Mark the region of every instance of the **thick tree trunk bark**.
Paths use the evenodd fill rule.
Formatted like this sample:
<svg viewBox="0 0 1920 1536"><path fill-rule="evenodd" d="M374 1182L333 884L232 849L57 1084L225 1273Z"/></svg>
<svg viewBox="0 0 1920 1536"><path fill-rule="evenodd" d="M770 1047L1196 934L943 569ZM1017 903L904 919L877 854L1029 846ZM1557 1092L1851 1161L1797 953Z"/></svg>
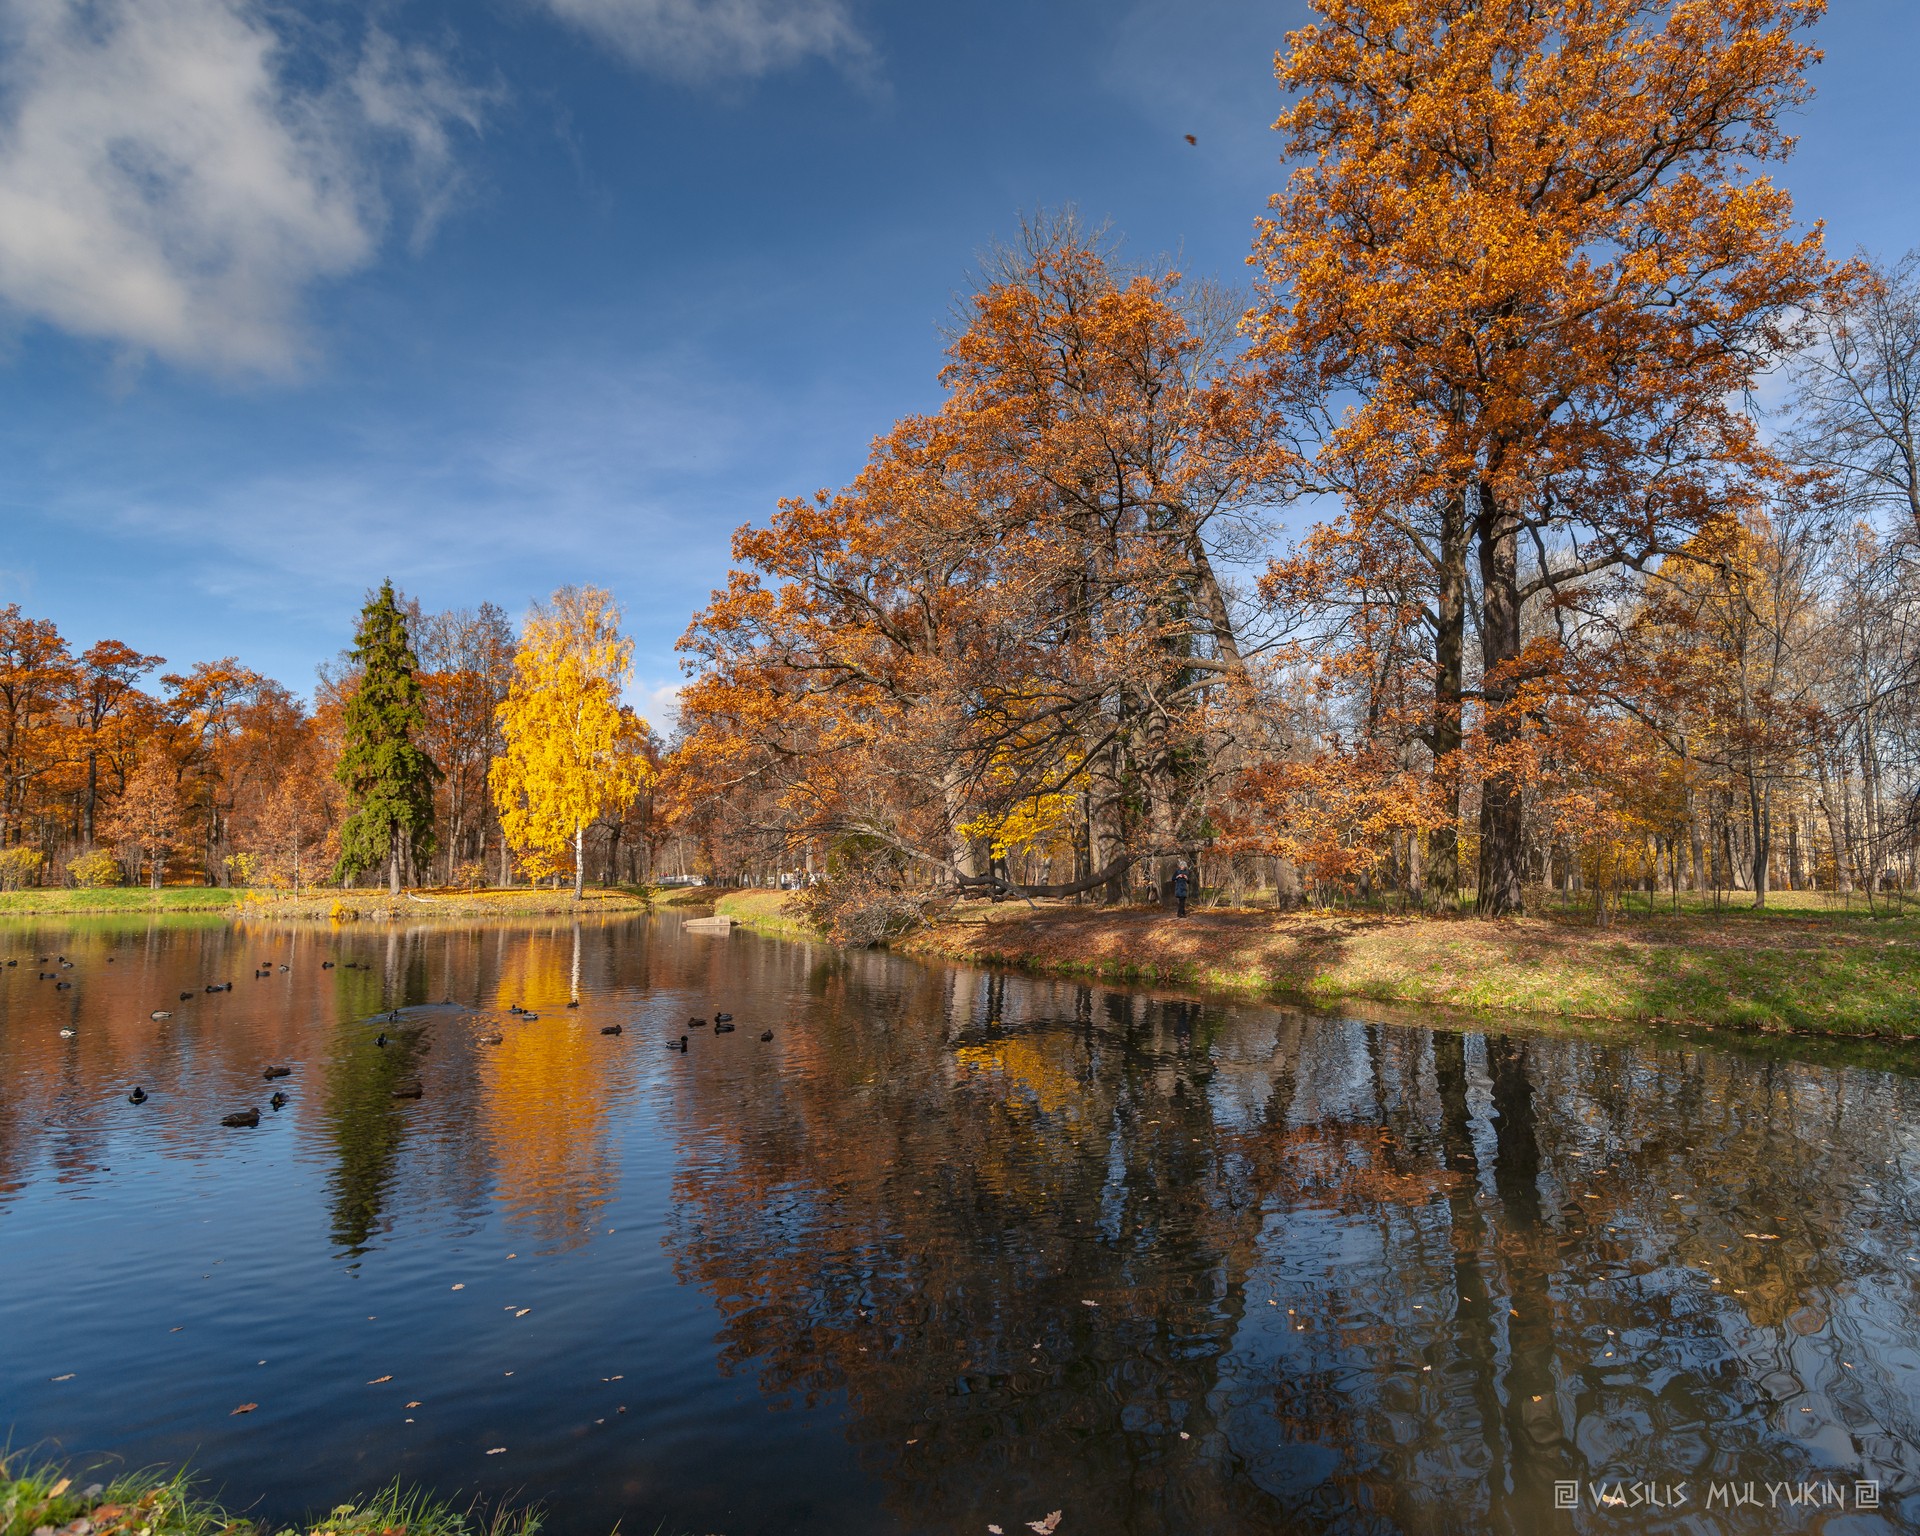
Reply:
<svg viewBox="0 0 1920 1536"><path fill-rule="evenodd" d="M1429 833L1425 884L1450 904L1458 899L1460 883L1458 840L1461 800L1458 754L1462 741L1462 722L1469 535L1465 489L1449 496L1443 508L1436 610L1434 713L1431 728L1431 752L1447 819Z"/></svg>
<svg viewBox="0 0 1920 1536"><path fill-rule="evenodd" d="M1108 872L1101 880L1101 903L1110 905L1122 902L1126 895L1124 850L1125 840L1122 822L1122 787L1119 763L1120 744L1116 741L1109 743L1095 754L1089 766L1090 804L1089 853L1092 870Z"/></svg>
<svg viewBox="0 0 1920 1536"><path fill-rule="evenodd" d="M389 873L389 894L395 896L399 896L401 888L400 860L401 856L398 838L390 844Z"/></svg>
<svg viewBox="0 0 1920 1536"><path fill-rule="evenodd" d="M1521 647L1517 520L1499 504L1495 490L1482 482L1477 533L1482 594L1483 697L1485 701L1485 735L1493 763L1482 784L1481 831L1477 909L1482 916L1498 917L1521 913L1524 903L1523 792L1511 765L1499 762L1502 750L1518 742L1522 726L1515 712L1516 680L1512 674Z"/></svg>
<svg viewBox="0 0 1920 1536"><path fill-rule="evenodd" d="M584 888L584 827L576 827L575 840L575 854L574 897L576 901L582 899Z"/></svg>

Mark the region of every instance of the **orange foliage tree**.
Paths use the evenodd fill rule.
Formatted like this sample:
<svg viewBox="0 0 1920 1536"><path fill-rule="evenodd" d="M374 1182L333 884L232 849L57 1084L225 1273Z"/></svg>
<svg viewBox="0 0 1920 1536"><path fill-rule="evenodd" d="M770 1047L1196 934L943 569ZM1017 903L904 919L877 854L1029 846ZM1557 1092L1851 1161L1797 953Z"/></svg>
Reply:
<svg viewBox="0 0 1920 1536"><path fill-rule="evenodd" d="M1294 99L1277 123L1299 165L1256 239L1263 300L1252 316L1254 351L1271 412L1325 428L1304 448L1279 455L1288 474L1347 494L1347 530L1366 541L1380 528L1421 552L1436 596L1433 746L1443 762L1458 745L1449 723L1476 701L1483 740L1478 895L1482 912L1509 913L1521 905L1527 673L1522 617L1529 604L1604 570L1645 567L1684 542L1724 486L1768 467L1750 420L1732 403L1789 344L1791 320L1829 281L1818 230L1796 233L1789 194L1753 169L1791 150L1780 119L1805 98L1810 47L1797 35L1823 11L1820 0L1315 0L1319 21L1293 34L1277 74ZM1478 600L1479 689L1471 702L1462 666L1467 594Z"/></svg>

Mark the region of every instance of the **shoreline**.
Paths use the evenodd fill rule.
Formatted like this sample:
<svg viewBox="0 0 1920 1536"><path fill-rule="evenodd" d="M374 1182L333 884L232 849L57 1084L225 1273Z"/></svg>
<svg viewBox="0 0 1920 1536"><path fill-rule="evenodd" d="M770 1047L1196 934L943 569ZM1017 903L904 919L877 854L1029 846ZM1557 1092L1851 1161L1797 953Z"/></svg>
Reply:
<svg viewBox="0 0 1920 1536"><path fill-rule="evenodd" d="M646 888L589 888L578 903L569 889L514 888L474 891L422 889L392 897L385 889L324 888L299 894L253 888L164 887L159 890L118 887L99 890L50 889L0 892L0 917L41 918L207 914L236 918L356 921L406 921L643 912L651 909L657 894Z"/></svg>
<svg viewBox="0 0 1920 1536"><path fill-rule="evenodd" d="M1294 1001L1321 1007L1357 1002L1438 1007L1478 1016L1523 1015L1571 1022L1704 1027L1765 1034L1902 1042L1920 1038L1920 919L1800 909L1638 916L1603 929L1553 914L1493 922L1462 916L1201 910L1182 920L1154 909L963 903L947 918L891 947L903 955L1129 985L1168 986L1250 1001ZM722 894L715 908L758 933L828 943L787 911L783 892L753 891Z"/></svg>
<svg viewBox="0 0 1920 1536"><path fill-rule="evenodd" d="M262 1521L231 1512L199 1490L190 1471L117 1471L109 1460L76 1471L58 1464L23 1464L18 1456L0 1455L0 1536L23 1536L50 1529L61 1535L88 1531L97 1536L359 1536L537 1536L543 1522L539 1507L485 1509L477 1498L465 1506L395 1484L289 1524Z"/></svg>

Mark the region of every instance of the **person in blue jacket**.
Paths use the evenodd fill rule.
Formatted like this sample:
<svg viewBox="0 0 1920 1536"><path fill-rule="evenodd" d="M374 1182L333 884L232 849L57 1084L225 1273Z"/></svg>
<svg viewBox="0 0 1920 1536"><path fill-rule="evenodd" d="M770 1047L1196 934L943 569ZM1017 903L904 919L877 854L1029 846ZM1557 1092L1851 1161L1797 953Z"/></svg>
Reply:
<svg viewBox="0 0 1920 1536"><path fill-rule="evenodd" d="M1176 908L1176 916L1185 917L1190 883L1189 873L1185 865L1181 864L1177 867L1172 880L1172 886Z"/></svg>

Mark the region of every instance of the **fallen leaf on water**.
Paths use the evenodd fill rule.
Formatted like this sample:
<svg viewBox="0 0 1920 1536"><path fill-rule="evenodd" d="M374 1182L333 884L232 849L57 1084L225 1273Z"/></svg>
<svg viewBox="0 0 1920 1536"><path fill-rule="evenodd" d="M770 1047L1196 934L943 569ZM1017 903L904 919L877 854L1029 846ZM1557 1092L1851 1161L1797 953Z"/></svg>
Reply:
<svg viewBox="0 0 1920 1536"><path fill-rule="evenodd" d="M259 1404L255 1403L243 1403L234 1409L230 1415L233 1416L249 1413L256 1410Z"/></svg>
<svg viewBox="0 0 1920 1536"><path fill-rule="evenodd" d="M515 1317L523 1317L529 1314L532 1308L522 1308L515 1312Z"/></svg>
<svg viewBox="0 0 1920 1536"><path fill-rule="evenodd" d="M60 1497L71 1485L71 1479L63 1477L48 1491L48 1498Z"/></svg>
<svg viewBox="0 0 1920 1536"><path fill-rule="evenodd" d="M383 1384L389 1382L394 1378L390 1375L383 1375L382 1377L376 1378L368 1382L369 1385L378 1384Z"/></svg>
<svg viewBox="0 0 1920 1536"><path fill-rule="evenodd" d="M414 1409L422 1406L422 1403L418 1401L413 1401L403 1405L409 1409Z"/></svg>
<svg viewBox="0 0 1920 1536"><path fill-rule="evenodd" d="M1050 1513L1044 1520L1032 1521L1027 1522L1030 1528L1042 1536L1052 1536L1062 1517L1062 1511L1057 1510Z"/></svg>
<svg viewBox="0 0 1920 1536"><path fill-rule="evenodd" d="M489 1449L486 1453L487 1455L504 1454L507 1448L503 1447Z"/></svg>
<svg viewBox="0 0 1920 1536"><path fill-rule="evenodd" d="M50 1378L51 1382L62 1382L74 1379L75 1373L68 1373Z"/></svg>
<svg viewBox="0 0 1920 1536"><path fill-rule="evenodd" d="M986 1527L991 1536L1003 1536L1002 1528L998 1524L990 1524Z"/></svg>
<svg viewBox="0 0 1920 1536"><path fill-rule="evenodd" d="M464 1290L464 1283L456 1283L451 1286L451 1290L456 1291Z"/></svg>
<svg viewBox="0 0 1920 1536"><path fill-rule="evenodd" d="M1088 1307L1098 1307L1099 1303L1097 1301L1086 1299L1081 1299L1081 1305Z"/></svg>

